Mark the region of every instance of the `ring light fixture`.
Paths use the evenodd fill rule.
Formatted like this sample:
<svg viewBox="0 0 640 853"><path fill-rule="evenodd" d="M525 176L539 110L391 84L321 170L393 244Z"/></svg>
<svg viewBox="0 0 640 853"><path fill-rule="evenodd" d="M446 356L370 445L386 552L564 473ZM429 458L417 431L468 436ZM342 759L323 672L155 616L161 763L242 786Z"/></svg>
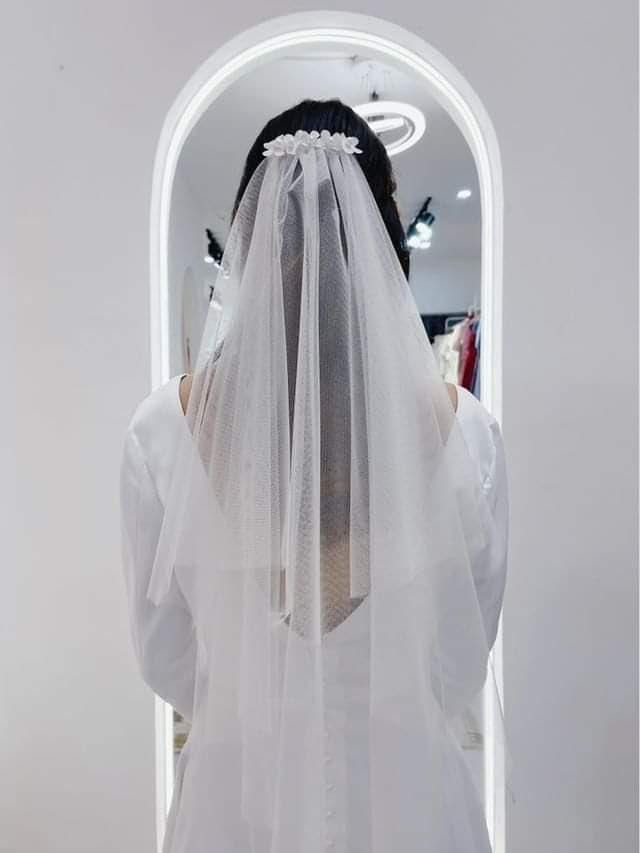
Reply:
<svg viewBox="0 0 640 853"><path fill-rule="evenodd" d="M387 152L390 157L407 150L418 142L424 134L426 129L426 121L424 115L420 109L404 102L392 101L373 100L353 107L356 113L367 120L373 131L379 135L394 129L405 127L404 133L398 138L391 141L385 145Z"/></svg>

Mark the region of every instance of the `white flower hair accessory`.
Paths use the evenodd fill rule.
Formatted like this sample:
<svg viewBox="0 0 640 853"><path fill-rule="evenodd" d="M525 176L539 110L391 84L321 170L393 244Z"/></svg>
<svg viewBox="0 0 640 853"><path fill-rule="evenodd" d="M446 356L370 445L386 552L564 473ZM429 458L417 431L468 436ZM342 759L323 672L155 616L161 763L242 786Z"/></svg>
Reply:
<svg viewBox="0 0 640 853"><path fill-rule="evenodd" d="M359 138L351 136L347 137L344 133L338 132L332 134L326 129L319 132L315 130L308 132L300 129L293 134L283 134L264 144L263 156L267 157L272 156L280 157L286 154L295 155L308 152L314 148L350 154L363 152L358 148Z"/></svg>

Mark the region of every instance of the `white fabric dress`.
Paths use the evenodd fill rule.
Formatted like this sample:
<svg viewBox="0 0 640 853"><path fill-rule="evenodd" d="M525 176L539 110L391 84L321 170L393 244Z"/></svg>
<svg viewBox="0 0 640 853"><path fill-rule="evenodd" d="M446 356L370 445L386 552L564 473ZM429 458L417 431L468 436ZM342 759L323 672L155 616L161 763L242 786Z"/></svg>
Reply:
<svg viewBox="0 0 640 853"><path fill-rule="evenodd" d="M142 677L153 690L193 724L177 766L175 790L163 848L166 853L243 853L247 848L239 805L233 794L233 779L221 779L214 762L198 745L198 708L193 707L198 665L198 641L191 616L188 587L174 575L170 593L157 607L146 596L179 436L187 428L179 397L180 374L149 394L137 407L126 432L121 471L121 499L124 569L127 588L132 639ZM357 643L362 634L358 627L366 620L367 600L331 634L336 654L328 656L329 667L335 667L333 712L327 719L325 760L331 771L327 794L333 830L328 844L333 853L371 853L362 839L354 838L349 832L351 810L366 809L367 743L353 717L346 721L340 710L340 692L358 690L357 675L348 671L338 651L344 644ZM457 418L495 519L495 539L483 563L472 568L490 647L495 639L505 586L508 531L507 483L502 439L498 423L469 391L458 386ZM452 736L451 750L459 756L459 771L442 781L448 806L460 817L459 832L446 853L491 853L483 809L458 743ZM219 836L222 823L228 828L226 850L213 850L210 843L214 822ZM332 762L332 743L345 738L349 748L334 751L347 757L341 763ZM273 630L285 630L280 622Z"/></svg>

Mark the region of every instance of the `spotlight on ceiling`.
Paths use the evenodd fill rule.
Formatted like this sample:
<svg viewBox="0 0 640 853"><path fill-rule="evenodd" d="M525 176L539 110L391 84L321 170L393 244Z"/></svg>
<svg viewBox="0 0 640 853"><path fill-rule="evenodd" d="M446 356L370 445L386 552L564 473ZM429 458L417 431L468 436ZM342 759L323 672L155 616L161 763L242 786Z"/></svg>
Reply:
<svg viewBox="0 0 640 853"><path fill-rule="evenodd" d="M417 215L411 223L407 231L407 245L412 249L427 249L431 247L431 242L433 234L432 226L435 221L435 216L428 210L432 197L430 196L426 200Z"/></svg>
<svg viewBox="0 0 640 853"><path fill-rule="evenodd" d="M205 231L207 239L207 253L204 258L205 263L210 264L214 264L218 267L220 267L223 255L223 250L212 231L208 227Z"/></svg>
<svg viewBox="0 0 640 853"><path fill-rule="evenodd" d="M372 130L379 136L395 130L403 130L400 136L385 143L387 153L391 157L406 150L416 144L424 135L426 128L426 123L423 112L410 104L394 101L385 101L374 99L368 102L353 107L354 111L368 122Z"/></svg>
<svg viewBox="0 0 640 853"><path fill-rule="evenodd" d="M431 226L424 221L416 221L416 228L420 236L423 241L431 239L432 235L432 230ZM431 214L428 215L432 216Z"/></svg>
<svg viewBox="0 0 640 853"><path fill-rule="evenodd" d="M460 190L459 190L457 194L457 199L463 200L467 199L472 195L472 191L469 189L465 188Z"/></svg>

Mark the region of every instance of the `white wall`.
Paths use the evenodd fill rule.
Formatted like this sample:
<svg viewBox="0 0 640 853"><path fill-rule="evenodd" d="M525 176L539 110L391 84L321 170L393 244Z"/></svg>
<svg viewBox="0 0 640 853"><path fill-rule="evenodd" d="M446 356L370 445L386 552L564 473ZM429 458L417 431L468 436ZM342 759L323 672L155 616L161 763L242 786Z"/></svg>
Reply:
<svg viewBox="0 0 640 853"><path fill-rule="evenodd" d="M410 286L420 313L427 314L464 312L474 303L480 306L481 284L481 258L443 258L432 261L427 257L420 257L428 254L428 250L413 250L411 257Z"/></svg>
<svg viewBox="0 0 640 853"><path fill-rule="evenodd" d="M21 476L6 502L15 513L0 605L2 636L1 849L13 853L151 851L154 844L153 699L136 675L129 645L119 558L117 475L123 431L135 404L149 390L148 215L153 154L165 112L190 73L220 42L269 14L294 10L288 1L213 6L203 0L88 3L34 1L5 9L1 49L6 120L2 137L3 239L9 242L5 295L17 300L19 377L7 362L8 408L17 418L16 458ZM506 198L504 431L510 466L513 544L504 623L506 705L520 799L508 818L508 853L631 853L636 850L636 488L636 183L637 179L636 8L630 0L607 5L593 0L422 3L396 0L394 22L415 30L459 67L482 98L495 124L503 156ZM385 16L390 10L383 0L343 3L352 10Z"/></svg>

